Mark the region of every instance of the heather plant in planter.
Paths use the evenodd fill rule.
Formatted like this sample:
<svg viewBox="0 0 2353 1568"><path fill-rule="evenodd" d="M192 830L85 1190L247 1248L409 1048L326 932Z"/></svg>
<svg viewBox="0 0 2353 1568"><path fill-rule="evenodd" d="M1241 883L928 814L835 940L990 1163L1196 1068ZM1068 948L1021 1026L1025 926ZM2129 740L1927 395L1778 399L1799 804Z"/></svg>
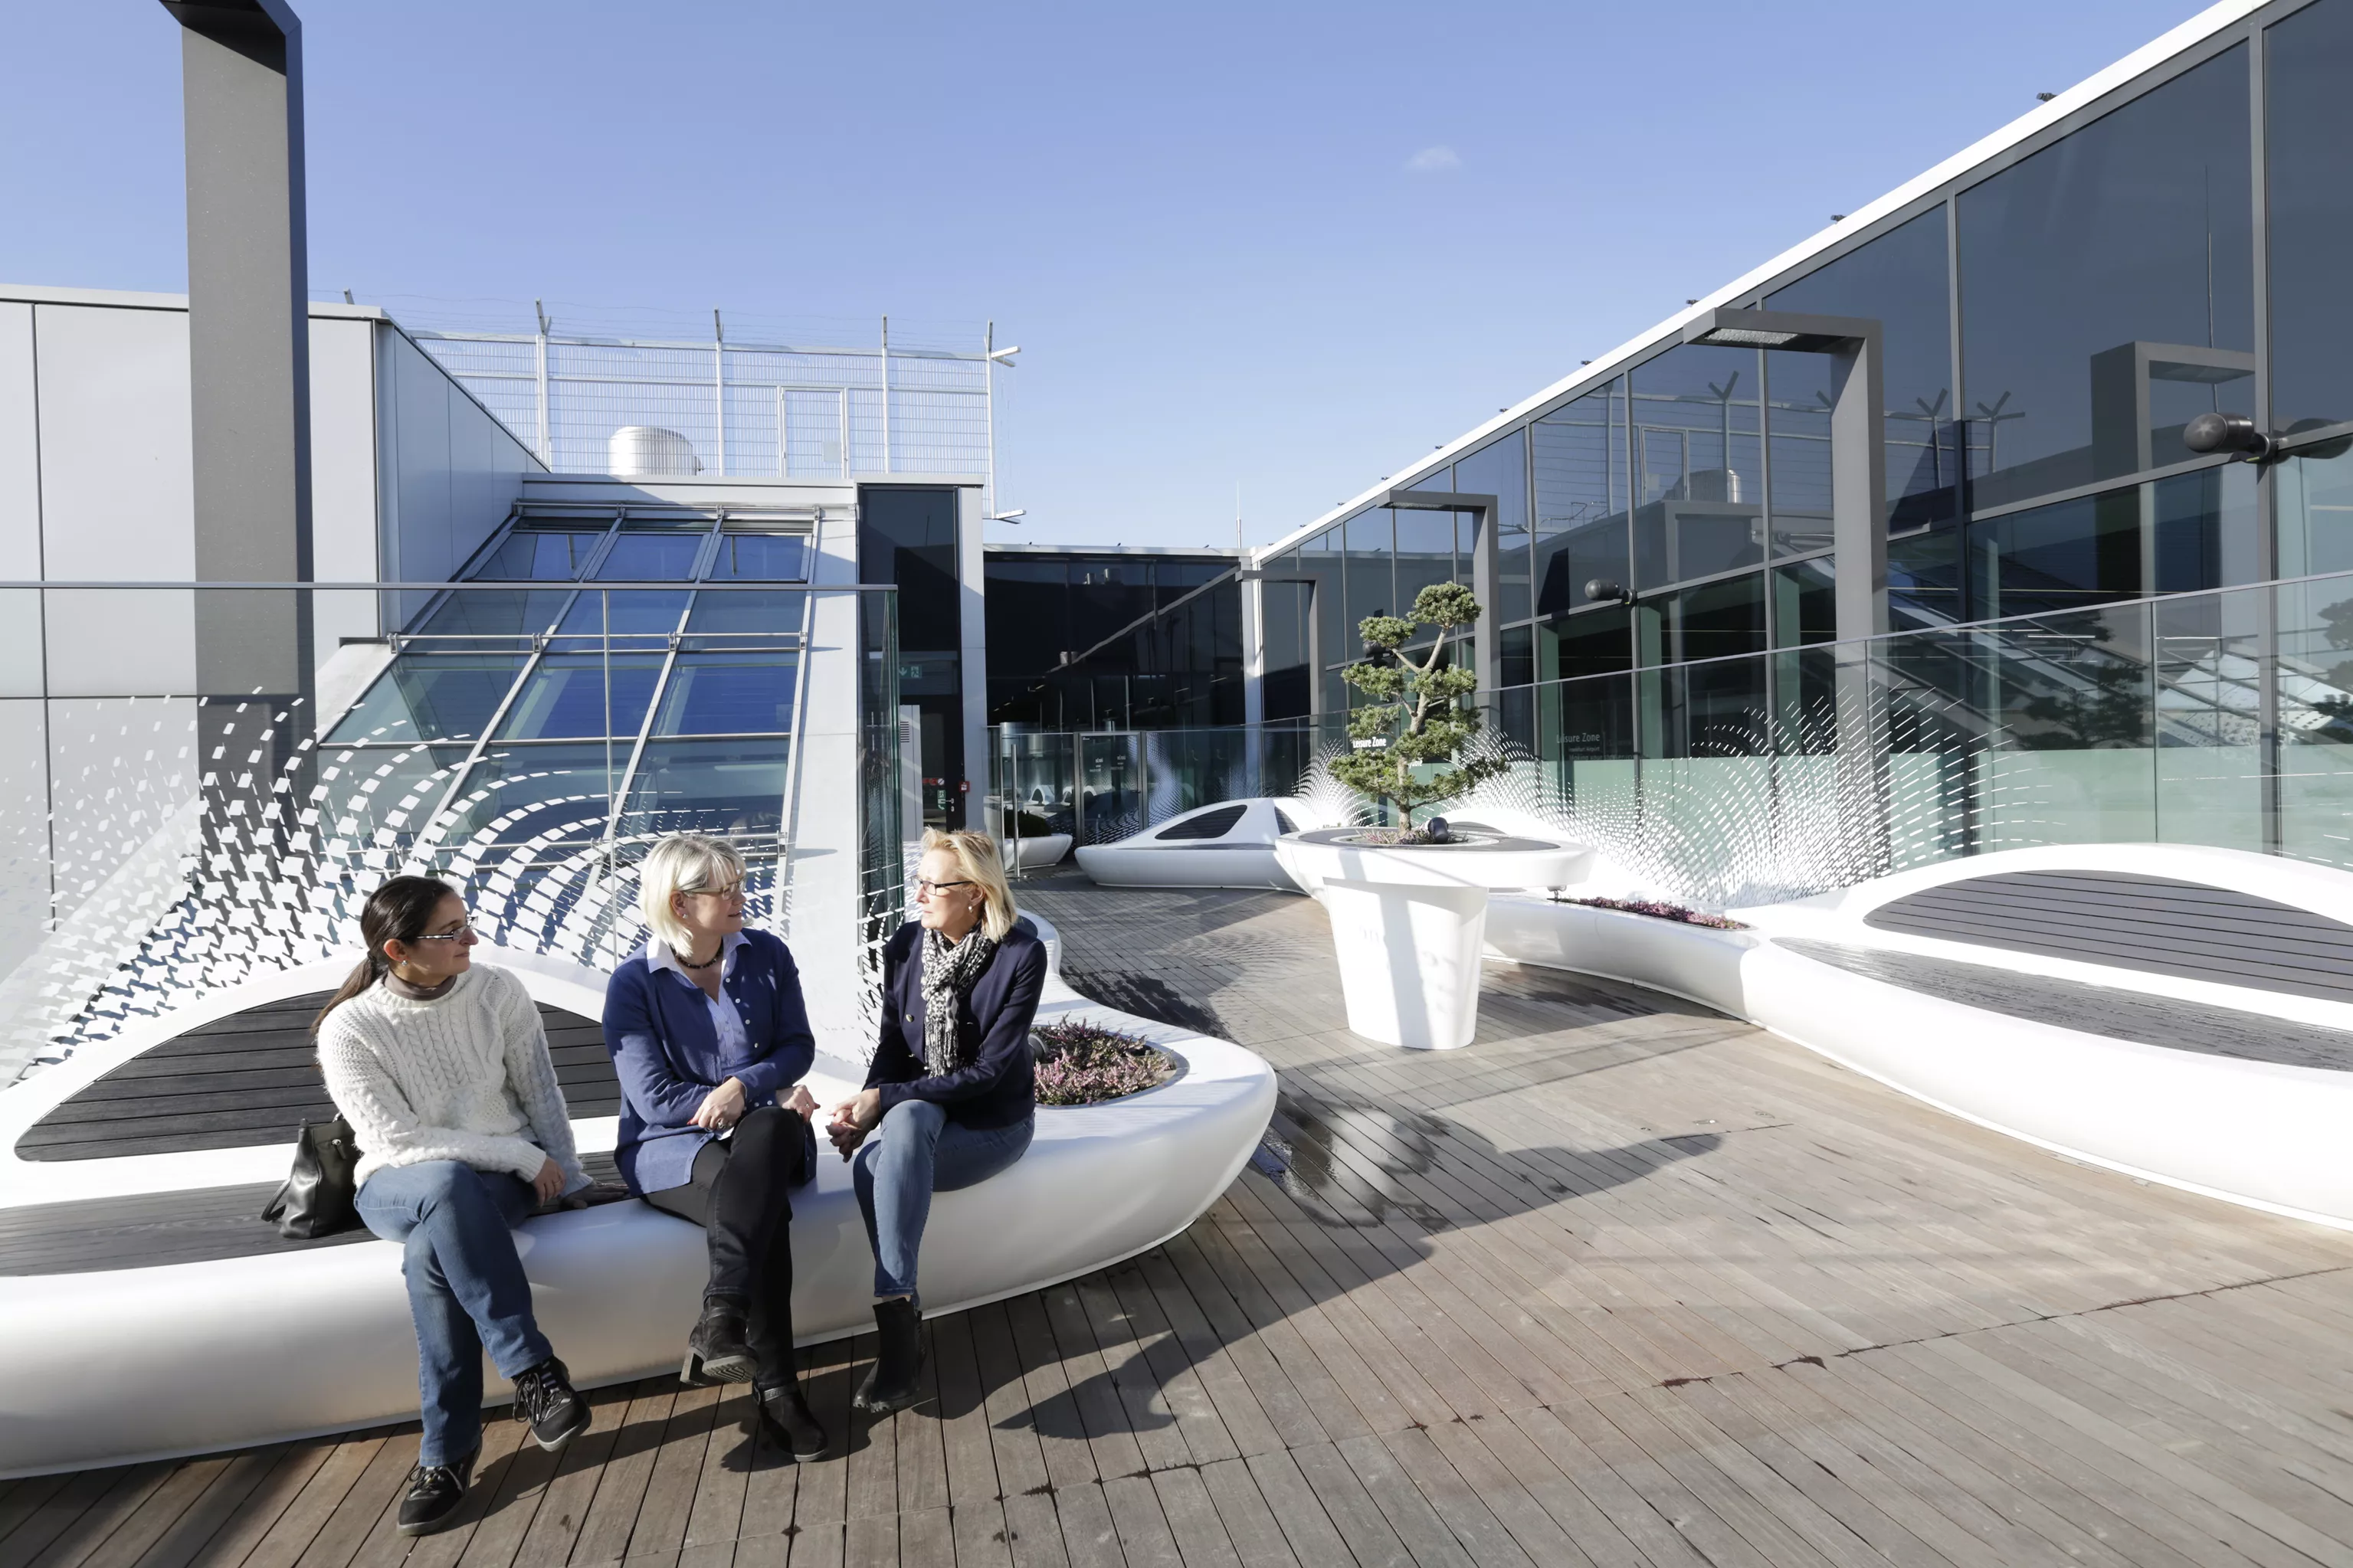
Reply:
<svg viewBox="0 0 2353 1568"><path fill-rule="evenodd" d="M1418 593L1408 616L1367 616L1358 625L1367 657L1343 670L1343 679L1377 700L1350 713L1348 730L1353 750L1328 764L1338 782L1395 809L1405 831L1391 843L1425 843L1412 823L1415 809L1460 795L1506 767L1501 755L1456 761L1482 723L1479 712L1461 704L1477 688L1476 672L1461 666L1440 668L1449 631L1473 624L1482 613L1474 595L1459 583L1428 584ZM1397 651L1425 626L1438 633L1419 662Z"/></svg>
<svg viewBox="0 0 2353 1568"><path fill-rule="evenodd" d="M1070 1106L1094 1104L1152 1089L1176 1077L1179 1069L1175 1059L1140 1037L1076 1020L1060 1020L1033 1026L1031 1036L1035 1063L1036 1099L1041 1105Z"/></svg>

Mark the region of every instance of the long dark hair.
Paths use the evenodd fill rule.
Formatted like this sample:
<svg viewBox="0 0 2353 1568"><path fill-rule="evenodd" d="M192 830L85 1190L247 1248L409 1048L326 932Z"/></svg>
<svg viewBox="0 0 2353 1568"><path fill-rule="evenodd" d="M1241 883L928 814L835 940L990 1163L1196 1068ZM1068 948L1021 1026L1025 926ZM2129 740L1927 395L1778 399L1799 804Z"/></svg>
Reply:
<svg viewBox="0 0 2353 1568"><path fill-rule="evenodd" d="M392 878L368 897L360 917L362 935L367 950L366 958L358 965L312 1021L313 1035L338 1006L360 994L388 971L391 963L383 951L387 941L412 944L426 934L442 900L456 890L438 879L406 875Z"/></svg>

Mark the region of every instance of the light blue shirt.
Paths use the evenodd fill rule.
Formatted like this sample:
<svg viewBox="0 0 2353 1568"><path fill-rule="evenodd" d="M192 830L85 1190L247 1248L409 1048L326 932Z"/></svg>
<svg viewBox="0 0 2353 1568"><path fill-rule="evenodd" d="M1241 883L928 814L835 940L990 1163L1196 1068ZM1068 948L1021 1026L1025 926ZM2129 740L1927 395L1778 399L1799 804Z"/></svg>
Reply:
<svg viewBox="0 0 2353 1568"><path fill-rule="evenodd" d="M747 940L740 931L724 936L720 967L722 988L716 996L704 992L697 980L681 963L672 948L659 937L650 937L645 952L649 970L667 970L703 997L724 1060L739 1060L749 1053L745 1021L724 990L724 980L733 977L739 952Z"/></svg>

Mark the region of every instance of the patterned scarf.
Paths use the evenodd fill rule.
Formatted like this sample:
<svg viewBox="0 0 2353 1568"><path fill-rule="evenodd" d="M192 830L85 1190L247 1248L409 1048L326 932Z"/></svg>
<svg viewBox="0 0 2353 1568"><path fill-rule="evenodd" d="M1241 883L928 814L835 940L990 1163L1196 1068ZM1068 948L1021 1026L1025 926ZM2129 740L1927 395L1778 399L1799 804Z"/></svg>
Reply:
<svg viewBox="0 0 2353 1568"><path fill-rule="evenodd" d="M957 1023L963 1005L998 946L976 923L960 942L951 943L936 929L924 929L921 952L921 988L924 1005L924 1061L929 1076L944 1075L961 1066Z"/></svg>

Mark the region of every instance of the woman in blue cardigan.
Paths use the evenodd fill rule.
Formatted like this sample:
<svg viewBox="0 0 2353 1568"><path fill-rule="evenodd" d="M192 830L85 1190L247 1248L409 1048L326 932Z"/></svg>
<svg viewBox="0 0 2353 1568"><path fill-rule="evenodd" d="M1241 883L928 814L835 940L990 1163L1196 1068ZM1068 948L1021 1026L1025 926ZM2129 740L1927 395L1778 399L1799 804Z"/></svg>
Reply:
<svg viewBox="0 0 2353 1568"><path fill-rule="evenodd" d="M814 1099L801 1081L814 1062L814 1044L795 963L786 945L772 933L743 929L744 861L732 845L697 835L677 835L659 842L642 865L641 911L652 934L643 951L618 967L609 983L602 1024L623 1093L615 1160L631 1189L652 1205L706 1227L710 1272L700 1317L690 1335L683 1377L754 1382L760 1416L800 1459L824 1453L828 1439L805 1402L796 1373L791 1315L790 1189L812 1177Z"/></svg>

